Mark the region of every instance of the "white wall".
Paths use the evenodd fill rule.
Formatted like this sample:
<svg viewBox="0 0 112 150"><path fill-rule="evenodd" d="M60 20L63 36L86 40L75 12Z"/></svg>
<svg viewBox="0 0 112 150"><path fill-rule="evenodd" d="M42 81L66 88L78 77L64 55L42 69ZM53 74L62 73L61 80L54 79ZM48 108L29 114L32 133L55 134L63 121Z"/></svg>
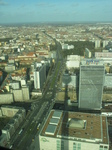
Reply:
<svg viewBox="0 0 112 150"><path fill-rule="evenodd" d="M99 148L100 144L96 143L85 142L87 141L83 142L73 140L69 140L69 141L65 139L56 138L50 137L52 138L48 137L42 136L39 135L40 150L57 150L57 140L61 141L60 142L60 146L61 148L61 143L63 140L64 144L64 150L73 150L73 145L75 144L77 148L78 144L81 144L81 150L99 150ZM103 145L102 143L101 145Z"/></svg>

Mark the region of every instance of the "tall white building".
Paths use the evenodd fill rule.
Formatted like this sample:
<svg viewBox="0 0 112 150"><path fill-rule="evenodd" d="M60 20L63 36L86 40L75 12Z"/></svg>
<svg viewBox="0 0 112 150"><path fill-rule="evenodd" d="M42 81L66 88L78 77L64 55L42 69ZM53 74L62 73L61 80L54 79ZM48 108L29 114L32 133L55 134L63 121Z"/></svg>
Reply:
<svg viewBox="0 0 112 150"><path fill-rule="evenodd" d="M99 40L95 40L95 48L99 48L101 43L101 41Z"/></svg>
<svg viewBox="0 0 112 150"><path fill-rule="evenodd" d="M107 118L104 116L94 114L75 112L71 112L55 110L52 110L47 118L43 127L40 132L39 136L40 150L109 150L109 142L108 129Z"/></svg>
<svg viewBox="0 0 112 150"><path fill-rule="evenodd" d="M37 89L42 89L45 81L46 81L46 64L41 65L43 64L41 63L35 63L34 66L34 88Z"/></svg>
<svg viewBox="0 0 112 150"><path fill-rule="evenodd" d="M91 53L89 49L87 48L85 48L85 58L91 58Z"/></svg>
<svg viewBox="0 0 112 150"><path fill-rule="evenodd" d="M101 64L99 60L95 60L89 59L87 60L85 61L87 62L81 62L80 68L79 85L79 108L84 109L95 109L100 110L102 106L102 99L103 89L104 81L105 69L103 64Z"/></svg>
<svg viewBox="0 0 112 150"><path fill-rule="evenodd" d="M103 42L103 49L107 44L108 46L109 41L105 40Z"/></svg>

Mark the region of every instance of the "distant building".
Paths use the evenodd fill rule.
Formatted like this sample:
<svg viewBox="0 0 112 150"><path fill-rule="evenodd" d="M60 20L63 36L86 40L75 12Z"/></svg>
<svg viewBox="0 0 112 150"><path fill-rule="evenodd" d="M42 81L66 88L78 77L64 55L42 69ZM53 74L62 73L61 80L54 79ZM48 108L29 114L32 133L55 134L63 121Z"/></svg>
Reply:
<svg viewBox="0 0 112 150"><path fill-rule="evenodd" d="M100 64L100 62L96 60L86 60L86 64L82 64L80 65L80 69L79 86L79 108L84 109L95 109L100 110L102 106L102 96L103 92L104 78L105 72L104 65Z"/></svg>
<svg viewBox="0 0 112 150"><path fill-rule="evenodd" d="M106 53L102 52L95 52L95 58L112 58L112 53L110 52L104 52Z"/></svg>
<svg viewBox="0 0 112 150"><path fill-rule="evenodd" d="M10 82L9 86L13 89L19 89L20 87L20 82L18 81L12 81L14 82Z"/></svg>
<svg viewBox="0 0 112 150"><path fill-rule="evenodd" d="M85 58L91 58L91 53L89 49L87 48L85 48Z"/></svg>
<svg viewBox="0 0 112 150"><path fill-rule="evenodd" d="M30 97L29 86L22 86L22 88L23 100L26 101L30 99Z"/></svg>
<svg viewBox="0 0 112 150"><path fill-rule="evenodd" d="M53 59L56 59L56 51L49 51L49 57Z"/></svg>
<svg viewBox="0 0 112 150"><path fill-rule="evenodd" d="M95 48L99 48L101 43L101 41L99 40L95 40Z"/></svg>
<svg viewBox="0 0 112 150"><path fill-rule="evenodd" d="M61 46L62 44L62 49L69 49L67 50L71 49L74 49L74 45L70 45L62 43Z"/></svg>
<svg viewBox="0 0 112 150"><path fill-rule="evenodd" d="M26 81L27 80L23 79L21 81L21 86L26 86Z"/></svg>
<svg viewBox="0 0 112 150"><path fill-rule="evenodd" d="M40 150L86 150L109 150L109 140L108 129L107 118L104 116L94 114L75 112L70 112L64 111L52 110L49 115L44 124L40 132L39 136Z"/></svg>
<svg viewBox="0 0 112 150"><path fill-rule="evenodd" d="M13 64L7 64L9 65L5 66L5 71L10 72L14 71L15 69L15 65Z"/></svg>
<svg viewBox="0 0 112 150"><path fill-rule="evenodd" d="M109 41L107 45L104 47L111 52L112 52L112 41Z"/></svg>
<svg viewBox="0 0 112 150"><path fill-rule="evenodd" d="M109 42L110 41L104 40L103 43L103 47L104 49L106 45L107 46Z"/></svg>
<svg viewBox="0 0 112 150"><path fill-rule="evenodd" d="M112 88L112 74L106 74L105 77L104 87L108 88Z"/></svg>
<svg viewBox="0 0 112 150"><path fill-rule="evenodd" d="M22 88L20 89L16 89L12 90L12 92L14 96L14 101L26 101L30 99L29 88L29 86L22 86Z"/></svg>
<svg viewBox="0 0 112 150"><path fill-rule="evenodd" d="M72 68L79 68L80 62L80 56L76 55L67 55L66 67L69 69Z"/></svg>
<svg viewBox="0 0 112 150"><path fill-rule="evenodd" d="M45 81L46 81L46 66L44 63L43 65L40 63L35 63L34 68L34 88L37 89L42 89Z"/></svg>
<svg viewBox="0 0 112 150"><path fill-rule="evenodd" d="M13 94L11 93L4 93L6 92L0 94L0 104L9 104L13 102L14 102L13 99Z"/></svg>

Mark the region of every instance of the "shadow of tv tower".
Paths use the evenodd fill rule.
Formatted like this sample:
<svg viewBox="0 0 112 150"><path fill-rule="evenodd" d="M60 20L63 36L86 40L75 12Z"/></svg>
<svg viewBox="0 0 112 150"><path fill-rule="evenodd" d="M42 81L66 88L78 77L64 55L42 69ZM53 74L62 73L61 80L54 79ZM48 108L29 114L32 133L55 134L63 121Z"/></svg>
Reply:
<svg viewBox="0 0 112 150"><path fill-rule="evenodd" d="M68 85L71 81L71 78L67 70L66 70L64 75L63 76L62 80L65 85L65 91L64 104L64 110L67 111L68 109L68 98L69 100L68 93Z"/></svg>

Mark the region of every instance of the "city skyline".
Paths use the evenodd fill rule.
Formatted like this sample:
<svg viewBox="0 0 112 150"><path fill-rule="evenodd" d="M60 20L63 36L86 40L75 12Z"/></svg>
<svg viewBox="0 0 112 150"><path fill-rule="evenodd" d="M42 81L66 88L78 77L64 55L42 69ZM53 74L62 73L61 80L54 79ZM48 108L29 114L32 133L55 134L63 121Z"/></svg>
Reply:
<svg viewBox="0 0 112 150"><path fill-rule="evenodd" d="M111 17L112 11L111 7L112 5L112 1L110 0L93 0L95 1L89 0L72 0L68 1L62 0L61 1L57 0L58 1L45 0L39 1L41 0L35 0L29 1L31 0L27 0L21 1L23 0L18 1L10 0L0 0L0 24L5 23L27 23L37 22L41 23L52 22L112 22L112 18Z"/></svg>

